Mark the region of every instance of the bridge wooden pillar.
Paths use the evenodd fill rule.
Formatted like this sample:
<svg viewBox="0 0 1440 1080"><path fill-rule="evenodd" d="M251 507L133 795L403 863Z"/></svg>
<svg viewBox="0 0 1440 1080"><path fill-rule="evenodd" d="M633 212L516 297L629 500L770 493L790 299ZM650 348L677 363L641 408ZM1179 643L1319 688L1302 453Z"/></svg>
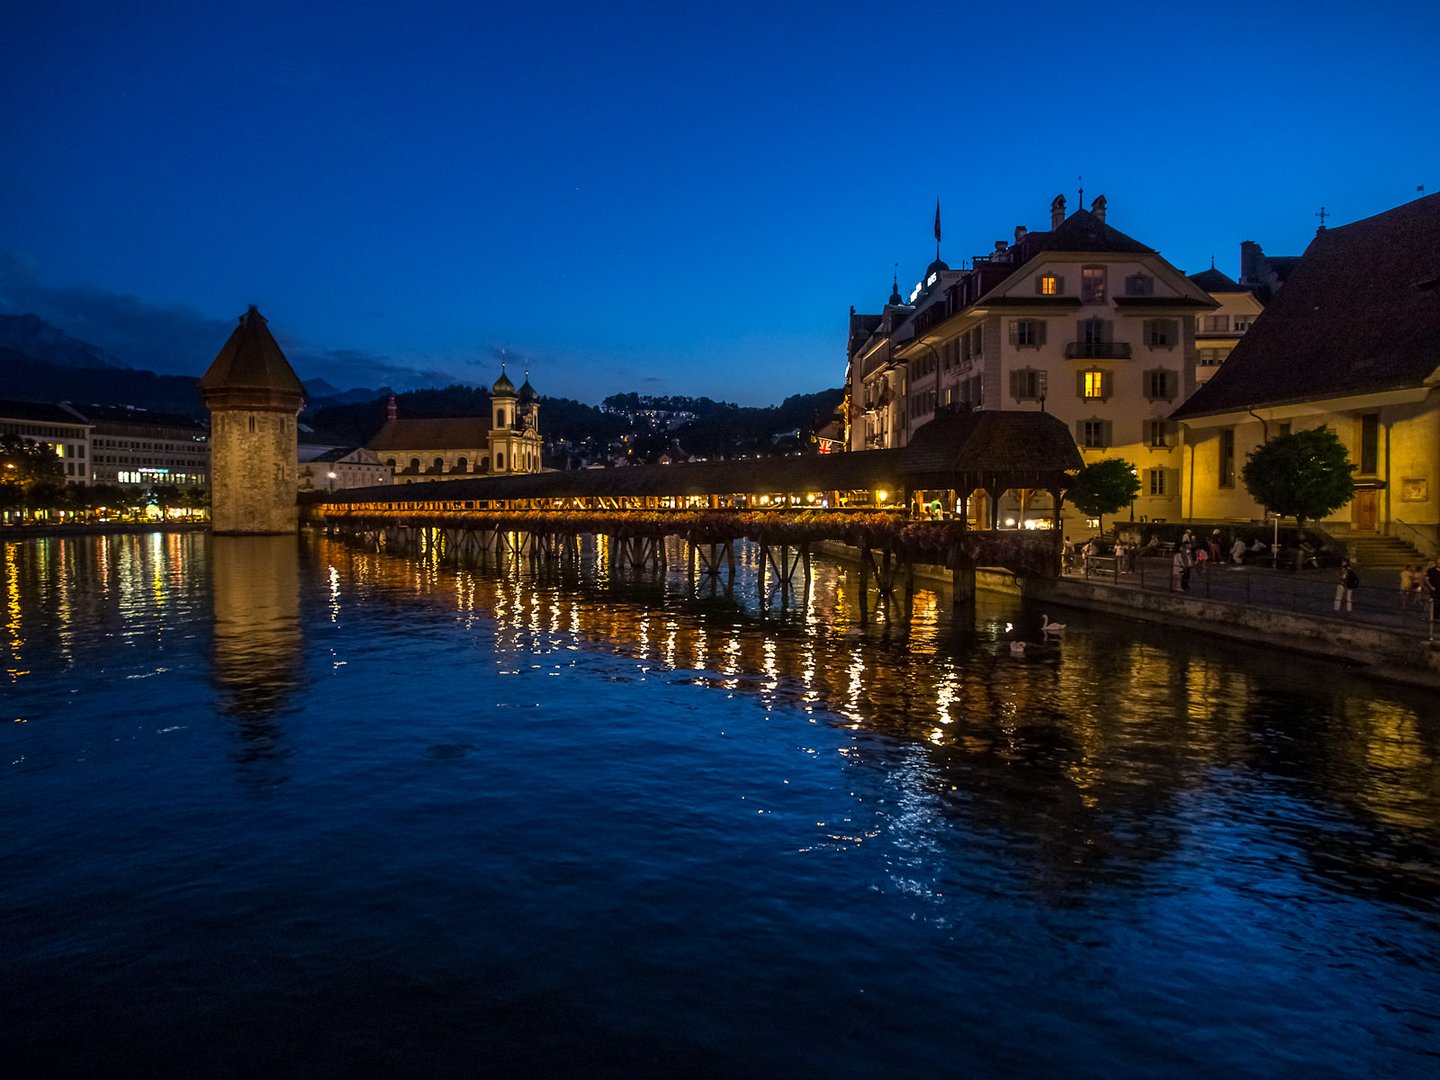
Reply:
<svg viewBox="0 0 1440 1080"><path fill-rule="evenodd" d="M974 560L958 549L952 549L951 560L952 606L956 614L969 613L973 618L976 588L976 565Z"/></svg>

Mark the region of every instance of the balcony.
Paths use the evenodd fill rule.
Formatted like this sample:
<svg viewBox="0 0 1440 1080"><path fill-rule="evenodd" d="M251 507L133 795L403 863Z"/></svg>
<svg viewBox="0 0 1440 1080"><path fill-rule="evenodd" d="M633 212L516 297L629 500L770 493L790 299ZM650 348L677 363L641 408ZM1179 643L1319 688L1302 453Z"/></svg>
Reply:
<svg viewBox="0 0 1440 1080"><path fill-rule="evenodd" d="M1073 342L1066 345L1065 352L1066 359L1130 359L1132 355L1131 344L1123 342Z"/></svg>

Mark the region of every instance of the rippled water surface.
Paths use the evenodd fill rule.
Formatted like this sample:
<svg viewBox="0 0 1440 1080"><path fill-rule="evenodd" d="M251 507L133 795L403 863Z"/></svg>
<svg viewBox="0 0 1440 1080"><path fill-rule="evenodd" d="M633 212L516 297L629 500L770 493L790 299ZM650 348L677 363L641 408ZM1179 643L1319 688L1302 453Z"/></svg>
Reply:
<svg viewBox="0 0 1440 1080"><path fill-rule="evenodd" d="M761 614L749 569L732 595L670 577L617 583L588 559L574 578L431 565L319 538L246 540L159 534L3 543L0 709L0 1058L19 1075L1145 1076L1440 1076L1440 711L1431 695L1382 687L1288 657L1070 611L1059 643L1038 642L1040 612L1005 597L983 597L973 630L951 628L936 595L920 590L909 619L855 624L852 576L822 563L802 610Z"/></svg>

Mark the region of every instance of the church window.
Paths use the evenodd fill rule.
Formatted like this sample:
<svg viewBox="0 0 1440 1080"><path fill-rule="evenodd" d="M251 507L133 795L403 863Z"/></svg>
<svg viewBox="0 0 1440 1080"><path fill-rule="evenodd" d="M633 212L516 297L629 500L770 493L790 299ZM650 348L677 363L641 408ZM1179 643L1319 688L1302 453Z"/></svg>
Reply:
<svg viewBox="0 0 1440 1080"><path fill-rule="evenodd" d="M432 471L436 473L443 473L444 469L444 462L443 457L436 457L433 463L433 467Z"/></svg>
<svg viewBox="0 0 1440 1080"><path fill-rule="evenodd" d="M462 456L457 458L454 466L453 471L459 473L464 473L468 471L468 461L466 457Z"/></svg>
<svg viewBox="0 0 1440 1080"><path fill-rule="evenodd" d="M503 452L497 452L496 457L496 467L497 471L502 471L504 468L504 456Z"/></svg>
<svg viewBox="0 0 1440 1080"><path fill-rule="evenodd" d="M418 457L416 457L411 459L409 468L413 472L419 473L421 466Z"/></svg>

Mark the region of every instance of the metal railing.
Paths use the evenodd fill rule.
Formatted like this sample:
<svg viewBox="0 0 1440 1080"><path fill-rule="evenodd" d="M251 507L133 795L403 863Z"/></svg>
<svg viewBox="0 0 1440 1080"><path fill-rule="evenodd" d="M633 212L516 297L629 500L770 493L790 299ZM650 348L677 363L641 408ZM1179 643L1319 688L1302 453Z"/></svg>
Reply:
<svg viewBox="0 0 1440 1080"><path fill-rule="evenodd" d="M1366 580L1363 567L1356 568L1362 578L1359 586L1346 591L1340 583L1340 568L1330 567L1289 570L1260 565L1207 561L1177 568L1172 557L1128 557L1074 555L1065 575L1141 591L1163 592L1362 623L1388 629L1424 633L1433 641L1438 596L1431 596L1421 574L1412 589L1402 591L1397 582Z"/></svg>

